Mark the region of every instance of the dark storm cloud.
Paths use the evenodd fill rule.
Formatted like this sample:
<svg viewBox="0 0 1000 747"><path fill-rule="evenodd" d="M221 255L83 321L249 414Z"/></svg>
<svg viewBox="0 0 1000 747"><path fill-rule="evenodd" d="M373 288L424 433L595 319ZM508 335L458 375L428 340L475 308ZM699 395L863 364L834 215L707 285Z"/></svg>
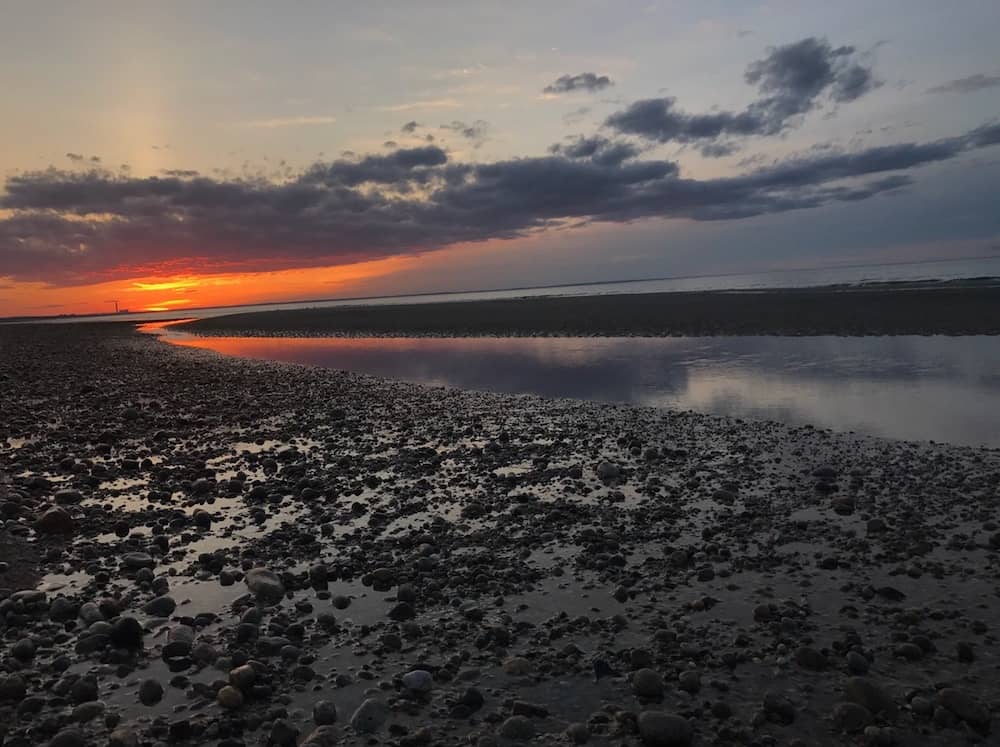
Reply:
<svg viewBox="0 0 1000 747"><path fill-rule="evenodd" d="M54 169L20 174L8 179L0 208L11 212L0 220L0 264L3 274L19 280L42 280L65 285L124 277L189 258L198 271L272 269L330 264L429 251L453 244L518 237L548 227L584 222L624 222L648 218L681 218L700 221L723 221L862 200L903 188L912 181L911 169L1000 143L1000 124L989 124L958 137L923 143L906 143L848 152L825 150L759 167L737 176L702 180L682 177L675 162L638 159L635 145L598 137L577 139L554 147L547 156L508 159L490 163L454 163L443 149L429 146L316 164L285 180L165 176L142 178L95 168L85 172Z"/></svg>
<svg viewBox="0 0 1000 747"><path fill-rule="evenodd" d="M948 93L968 93L996 87L1000 87L1000 75L987 75L980 73L958 79L952 80L930 88L926 91L931 94Z"/></svg>
<svg viewBox="0 0 1000 747"><path fill-rule="evenodd" d="M767 56L749 65L744 76L747 83L757 87L759 98L740 112L724 111L701 114L692 114L679 109L673 97L640 100L608 117L605 124L618 132L634 135L658 142L697 143L705 156L716 157L734 152L733 138L776 135L788 128L801 116L817 107L824 98L835 103L845 103L857 99L878 85L870 69L858 63L853 47L845 46L834 48L825 40L808 38L795 43L770 49Z"/></svg>
<svg viewBox="0 0 1000 747"><path fill-rule="evenodd" d="M574 75L562 75L543 89L543 93L553 95L578 91L596 92L614 84L607 75L598 75L592 72L585 72Z"/></svg>

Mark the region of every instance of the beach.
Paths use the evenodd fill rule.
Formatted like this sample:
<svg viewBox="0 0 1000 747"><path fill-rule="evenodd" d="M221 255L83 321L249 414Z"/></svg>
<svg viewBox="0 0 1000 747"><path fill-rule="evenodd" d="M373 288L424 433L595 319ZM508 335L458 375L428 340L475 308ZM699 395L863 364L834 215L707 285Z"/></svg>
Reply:
<svg viewBox="0 0 1000 747"><path fill-rule="evenodd" d="M938 287L915 285L738 291L717 291L596 295L388 305L346 306L226 315L200 319L184 326L185 330L201 335L304 336L354 335L359 336L470 336L493 335L557 336L790 335L953 335L1000 334L1000 286L942 282Z"/></svg>
<svg viewBox="0 0 1000 747"><path fill-rule="evenodd" d="M990 744L1000 688L995 678L1000 538L1000 451L879 439L818 429L657 409L421 386L318 368L239 359L167 345L125 323L0 327L0 494L5 520L2 602L6 652L0 694L6 744L309 744L488 745L507 744ZM202 333L328 332L528 333L530 315L548 308L532 331L679 330L666 316L644 322L639 310L669 301L607 298L529 300L522 320L483 303L447 326L437 308L333 309L253 322L231 317L190 324ZM785 292L752 319L740 321L738 301L713 317L728 295L702 294L689 317L700 329L773 326ZM996 329L995 290L969 293L925 333ZM902 313L945 308L946 296L900 296L883 310L881 333L919 322ZM785 335L820 324L804 311L780 322ZM845 293L843 310L867 308L865 296ZM30 546L38 562L26 569L16 543Z"/></svg>

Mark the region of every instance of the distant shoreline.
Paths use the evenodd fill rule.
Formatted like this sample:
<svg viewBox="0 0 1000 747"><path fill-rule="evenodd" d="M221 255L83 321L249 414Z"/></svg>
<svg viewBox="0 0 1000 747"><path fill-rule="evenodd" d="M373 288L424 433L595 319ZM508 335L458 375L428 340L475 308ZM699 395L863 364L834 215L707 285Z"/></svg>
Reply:
<svg viewBox="0 0 1000 747"><path fill-rule="evenodd" d="M368 306L348 306L242 313L201 319L183 325L183 330L202 335L227 336L688 336L734 335L1000 335L1000 285L950 282L932 284L902 284L749 291L709 291L538 297Z"/></svg>

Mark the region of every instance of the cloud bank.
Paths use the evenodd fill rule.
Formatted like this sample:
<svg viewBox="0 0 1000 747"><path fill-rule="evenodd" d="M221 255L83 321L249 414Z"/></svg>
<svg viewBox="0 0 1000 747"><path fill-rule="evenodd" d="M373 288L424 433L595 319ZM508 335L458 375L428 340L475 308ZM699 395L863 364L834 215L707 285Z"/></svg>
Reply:
<svg viewBox="0 0 1000 747"><path fill-rule="evenodd" d="M843 151L815 150L726 177L696 179L684 174L674 161L644 156L652 145L664 142L697 143L699 147L724 151L739 137L781 134L801 115L827 102L834 105L859 98L877 85L871 71L859 63L855 50L812 38L774 49L747 68L745 78L760 94L744 111L691 114L679 111L672 99L643 99L608 118L608 133L574 137L552 145L544 155L474 163L458 161L446 149L432 144L316 162L291 176L246 178L211 177L192 170L162 171L159 176L137 177L126 170L113 172L83 158L73 158L73 168L25 172L9 177L0 198L0 275L18 280L70 285L183 270L200 273L269 270L326 265L418 254L458 244L513 238L588 222L625 223L649 218L727 221L869 199L904 188L913 181L913 170L1000 143L1000 124L988 124L955 137ZM474 142L485 136L486 123L457 121L443 126ZM420 125L413 119L399 128L412 136Z"/></svg>
<svg viewBox="0 0 1000 747"><path fill-rule="evenodd" d="M757 87L759 97L742 111L720 111L693 115L679 109L673 97L642 99L608 117L604 124L621 134L634 135L660 143L697 143L705 156L713 157L727 155L735 150L735 138L776 135L793 126L802 116L826 101L836 104L854 101L878 86L871 69L859 63L854 46L833 47L825 40L810 37L795 43L770 49L767 56L750 64L743 75L746 82Z"/></svg>
<svg viewBox="0 0 1000 747"><path fill-rule="evenodd" d="M424 252L459 243L515 238L537 230L583 221L622 223L650 217L721 221L805 209L835 202L864 200L908 185L913 177L907 171L1000 143L1000 125L990 125L953 138L791 158L737 176L702 180L682 177L676 162L637 159L635 146L598 138L584 138L554 147L549 155L473 164L454 162L442 148L428 146L316 164L286 181L169 176L140 178L98 169L83 172L52 169L10 177L0 207L12 213L0 221L0 265L11 278L68 285L130 276L188 258L203 272L275 269L353 261Z"/></svg>

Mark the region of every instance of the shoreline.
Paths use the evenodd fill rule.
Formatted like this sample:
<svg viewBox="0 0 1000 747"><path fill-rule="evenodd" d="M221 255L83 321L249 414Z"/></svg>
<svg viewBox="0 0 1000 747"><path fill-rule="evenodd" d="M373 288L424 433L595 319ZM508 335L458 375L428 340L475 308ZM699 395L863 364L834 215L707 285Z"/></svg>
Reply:
<svg viewBox="0 0 1000 747"><path fill-rule="evenodd" d="M833 335L850 336L901 335L1000 335L1000 287L946 287L878 289L859 288L753 291L720 291L552 297L374 306L332 307L246 313L198 319L183 325L184 331L211 336L651 336Z"/></svg>
<svg viewBox="0 0 1000 747"><path fill-rule="evenodd" d="M815 429L626 406L428 387L297 365L244 360L181 347L112 324L2 327L0 422L0 486L8 533L35 546L46 592L0 591L10 642L37 640L32 655L4 676L0 707L9 740L42 745L68 729L95 743L168 740L197 745L310 737L313 744L368 744L357 708L373 714L375 735L402 745L514 744L511 735L532 733L544 743L571 743L568 734L586 734L595 745L638 743L645 712L668 713L679 744L750 743L856 744L858 739L939 745L988 742L1000 686L995 680L1000 456L995 450L893 441ZM335 704L336 720L313 708L318 699ZM38 518L61 510L47 525L66 530L39 532ZM68 657L71 669L52 675L58 657ZM23 702L42 695L34 717ZM68 707L49 688L72 692Z"/></svg>

